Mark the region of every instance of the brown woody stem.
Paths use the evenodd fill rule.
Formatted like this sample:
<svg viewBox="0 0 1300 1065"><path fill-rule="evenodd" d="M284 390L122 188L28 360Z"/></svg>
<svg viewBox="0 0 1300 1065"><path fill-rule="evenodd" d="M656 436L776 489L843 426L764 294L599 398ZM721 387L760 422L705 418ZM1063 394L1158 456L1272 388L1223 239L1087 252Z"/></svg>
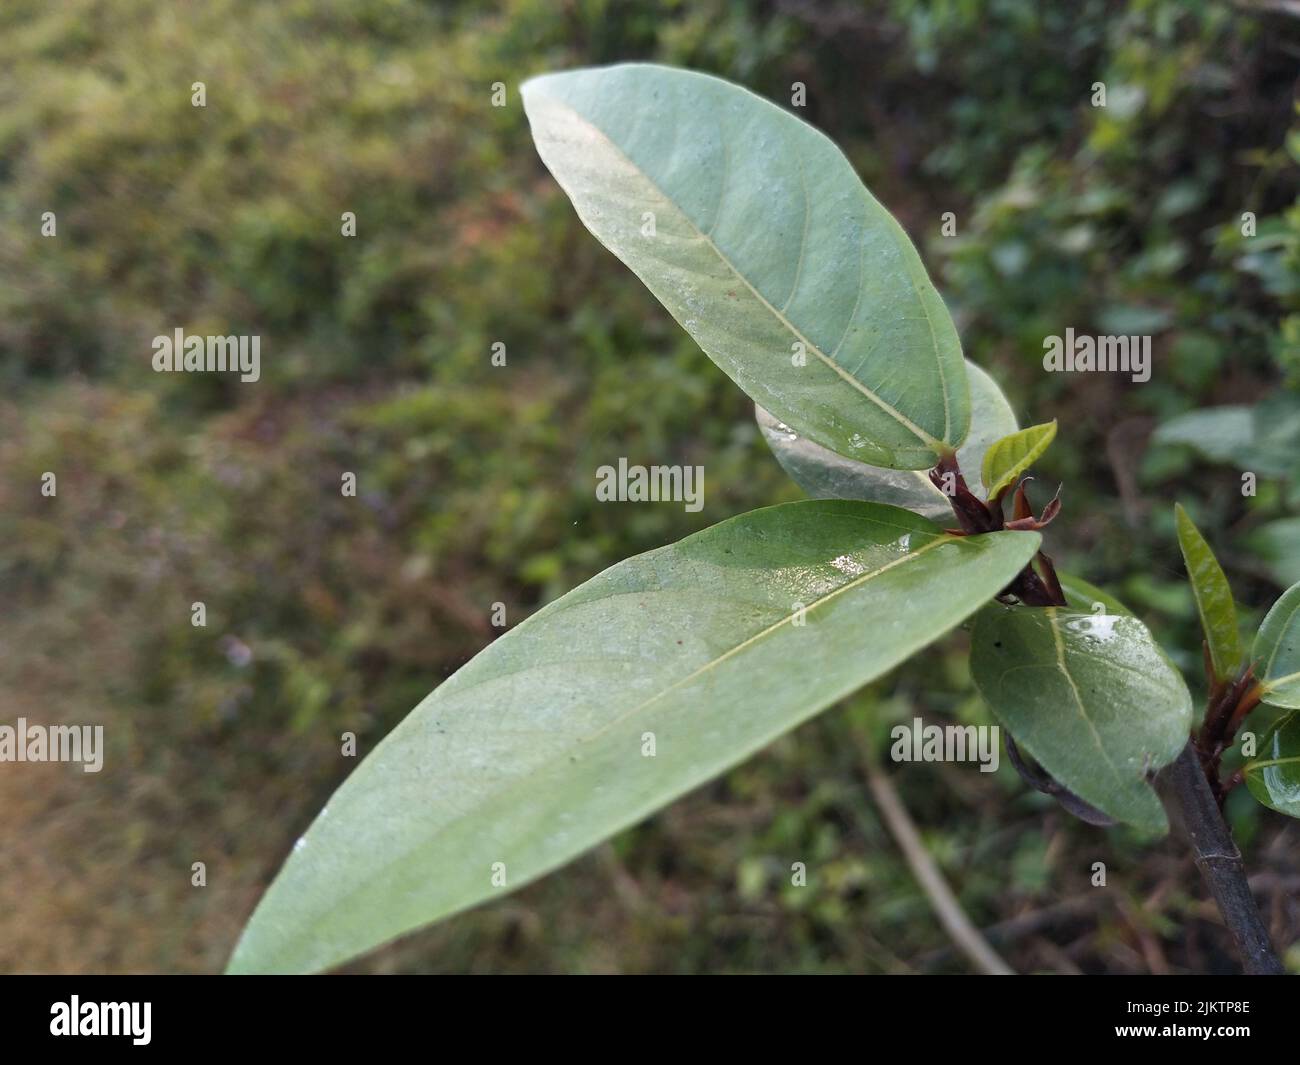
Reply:
<svg viewBox="0 0 1300 1065"><path fill-rule="evenodd" d="M1223 818L1194 743L1189 740L1178 759L1162 772L1181 811L1183 824L1192 845L1194 859L1215 901L1242 959L1244 971L1252 975L1278 975L1284 972L1248 884L1240 852Z"/></svg>

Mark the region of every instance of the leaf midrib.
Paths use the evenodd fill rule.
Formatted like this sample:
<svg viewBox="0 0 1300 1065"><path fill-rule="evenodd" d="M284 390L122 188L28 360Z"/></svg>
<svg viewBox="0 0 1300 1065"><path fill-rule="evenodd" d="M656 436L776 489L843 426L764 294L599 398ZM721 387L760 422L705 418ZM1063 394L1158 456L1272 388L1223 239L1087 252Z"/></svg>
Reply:
<svg viewBox="0 0 1300 1065"><path fill-rule="evenodd" d="M1065 647L1058 623L1057 610L1054 606L1046 608L1055 649L1057 667L1066 680L1071 690L1080 715L1088 726L1103 760L1118 781L1122 782L1126 779L1111 759L1094 722L1087 712L1076 684L1065 662Z"/></svg>

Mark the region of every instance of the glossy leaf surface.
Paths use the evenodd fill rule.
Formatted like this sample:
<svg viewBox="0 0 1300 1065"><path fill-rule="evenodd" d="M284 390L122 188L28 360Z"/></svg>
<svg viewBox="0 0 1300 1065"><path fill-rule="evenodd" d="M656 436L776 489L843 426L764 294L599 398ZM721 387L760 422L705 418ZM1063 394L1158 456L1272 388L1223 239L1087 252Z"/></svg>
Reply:
<svg viewBox="0 0 1300 1065"><path fill-rule="evenodd" d="M1193 705L1186 684L1140 621L1130 615L1086 613L1062 608L1009 607L993 603L977 616L972 637L972 674L984 698L1021 747L1028 751L1052 777L1086 802L1114 818L1158 833L1168 829L1164 810L1146 779L1149 773L1175 760L1187 739Z"/></svg>

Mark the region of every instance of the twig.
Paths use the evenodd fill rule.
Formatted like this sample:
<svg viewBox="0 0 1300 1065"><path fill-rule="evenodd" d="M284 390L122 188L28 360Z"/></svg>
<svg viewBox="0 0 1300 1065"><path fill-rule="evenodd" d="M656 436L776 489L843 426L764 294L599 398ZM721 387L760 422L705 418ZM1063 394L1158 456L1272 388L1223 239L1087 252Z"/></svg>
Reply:
<svg viewBox="0 0 1300 1065"><path fill-rule="evenodd" d="M1088 896L1074 896L1037 910L1030 910L986 927L980 931L985 940L1005 947L1016 941L1046 930L1086 923L1098 907L1096 902ZM949 960L953 952L953 947L944 946L921 955L914 961L919 968L928 969Z"/></svg>
<svg viewBox="0 0 1300 1065"><path fill-rule="evenodd" d="M1181 810L1183 822L1193 848L1194 858L1242 957L1244 972L1254 975L1282 974L1284 970L1275 952L1246 877L1241 855L1223 819L1193 743L1189 740L1178 759L1163 773Z"/></svg>
<svg viewBox="0 0 1300 1065"><path fill-rule="evenodd" d="M945 930L956 946L983 974L1014 975L1013 971L983 938L967 916L926 849L904 805L886 774L878 769L871 754L863 745L862 754L863 769L868 786L880 810L884 822L900 848L908 865Z"/></svg>

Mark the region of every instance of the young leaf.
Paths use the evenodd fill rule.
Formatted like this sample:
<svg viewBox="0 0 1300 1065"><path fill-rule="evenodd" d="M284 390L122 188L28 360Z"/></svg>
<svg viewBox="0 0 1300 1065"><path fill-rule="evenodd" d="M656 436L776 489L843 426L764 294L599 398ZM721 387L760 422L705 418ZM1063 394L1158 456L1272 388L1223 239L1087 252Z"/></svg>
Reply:
<svg viewBox="0 0 1300 1065"><path fill-rule="evenodd" d="M956 538L908 511L854 501L801 501L743 515L610 568L500 637L427 697L351 774L297 845L251 919L230 964L231 972L318 970L341 962L403 933L534 880L752 754L795 725L884 673L958 624L1002 588L1038 549L1038 534L1009 532Z"/></svg>
<svg viewBox="0 0 1300 1065"><path fill-rule="evenodd" d="M842 455L893 469L925 469L965 440L971 406L959 341L948 312L902 228L867 191L840 150L818 130L744 89L714 77L666 67L630 64L547 75L526 81L521 91L538 152L591 232L639 277L710 357L760 405L800 434Z"/></svg>
<svg viewBox="0 0 1300 1065"><path fill-rule="evenodd" d="M1126 615L1085 613L1059 608L1008 607L995 603L978 614L972 636L972 674L980 692L1011 735L1063 786L1110 817L1159 833L1168 829L1164 809L1147 782L1147 774L1175 760L1186 741L1192 713L1191 697L1183 680L1139 620Z"/></svg>
<svg viewBox="0 0 1300 1065"><path fill-rule="evenodd" d="M1251 794L1262 804L1292 817L1300 817L1300 713L1293 711L1282 717L1269 728L1261 738L1258 755L1244 766L1244 777Z"/></svg>
<svg viewBox="0 0 1300 1065"><path fill-rule="evenodd" d="M989 499L993 499L1009 487L1044 453L1056 435L1057 423L1053 422L1032 426L1004 437L991 445L985 453L982 469L982 478Z"/></svg>
<svg viewBox="0 0 1300 1065"><path fill-rule="evenodd" d="M1235 678L1241 666L1243 654L1234 601L1225 575L1213 552L1182 506L1175 504L1177 535L1196 603L1216 680L1227 681Z"/></svg>
<svg viewBox="0 0 1300 1065"><path fill-rule="evenodd" d="M1257 673L1262 683L1262 701L1274 706L1286 708L1300 708L1300 583L1287 590L1269 611L1256 635L1253 648L1253 657L1258 661Z"/></svg>
<svg viewBox="0 0 1300 1065"><path fill-rule="evenodd" d="M929 479L925 471L895 470L872 466L841 456L799 435L761 407L756 407L756 418L765 440L782 467L801 488L814 498L845 498L879 502L899 506L940 522L952 522L952 512L948 499ZM1018 428L1013 411L996 382L982 369L967 360L966 370L971 389L971 430L957 454L961 470L979 470L986 448L994 441Z"/></svg>

